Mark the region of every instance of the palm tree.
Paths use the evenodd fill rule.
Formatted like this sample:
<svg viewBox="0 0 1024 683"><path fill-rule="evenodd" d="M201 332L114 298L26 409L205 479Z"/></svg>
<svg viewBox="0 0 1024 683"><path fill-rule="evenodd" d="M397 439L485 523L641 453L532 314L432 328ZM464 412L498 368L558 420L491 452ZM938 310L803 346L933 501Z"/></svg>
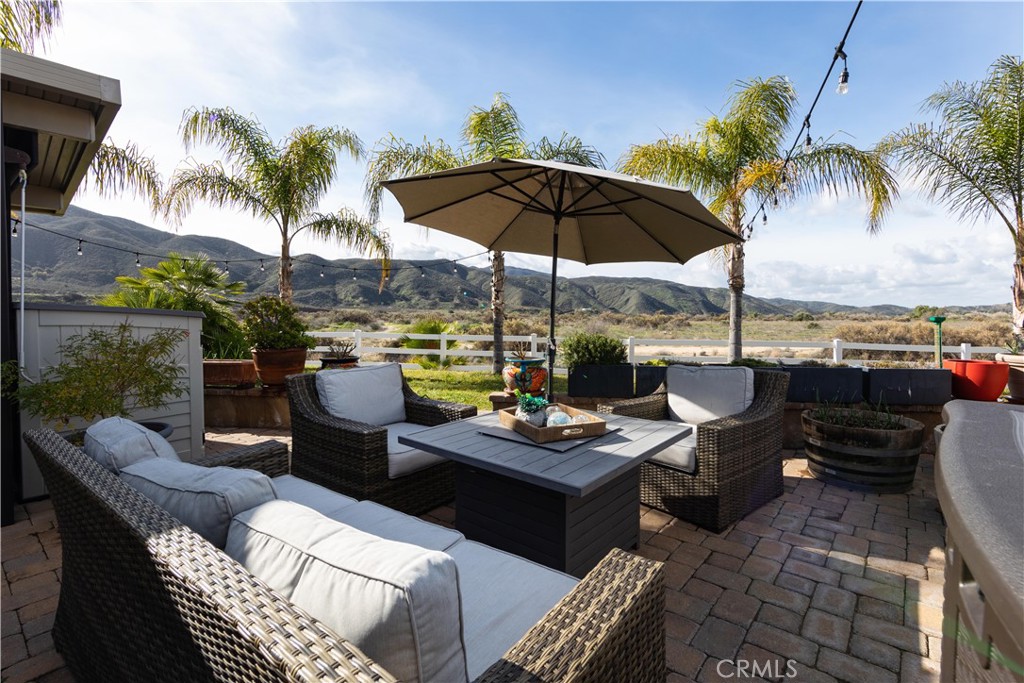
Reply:
<svg viewBox="0 0 1024 683"><path fill-rule="evenodd" d="M711 116L695 134L685 137L673 136L648 144L631 146L620 163L623 172L676 185L688 186L725 223L749 240L754 222L747 214L752 205L754 211L765 202L770 206L813 194L849 192L867 197L869 232L876 233L899 190L881 155L876 150L864 151L847 144L823 142L793 154L787 163L784 148L798 97L787 78L777 76L736 83L724 116ZM723 247L730 292L730 322L729 361L742 357L742 298L744 287L744 242Z"/></svg>
<svg viewBox="0 0 1024 683"><path fill-rule="evenodd" d="M246 287L244 282L230 281L228 273L220 269L204 253L189 257L173 251L154 267L140 267L138 276L117 276L118 289L96 300L99 305L178 310L199 311L204 314L202 329L202 347L207 355L216 347L224 347L240 340L242 332L231 306L237 304Z"/></svg>
<svg viewBox="0 0 1024 683"><path fill-rule="evenodd" d="M1024 334L1024 64L1019 56L1004 55L995 61L985 79L975 83L956 82L945 86L925 100L924 110L938 114L942 120L937 127L927 124L911 125L887 137L879 147L912 177L920 183L926 196L943 204L962 219L973 221L995 217L1009 230L1015 247L1013 282L1013 322L1016 334Z"/></svg>
<svg viewBox="0 0 1024 683"><path fill-rule="evenodd" d="M468 115L462 130L462 145L455 149L443 140L432 143L425 138L421 145L414 145L392 135L379 141L371 155L365 183L365 194L370 214L375 220L379 215L383 192L383 181L444 170L498 158L510 158L555 160L586 166L604 168L604 157L596 149L583 143L579 138L563 133L557 142L545 137L535 143L527 143L525 129L505 93L497 92L488 110L475 106ZM503 368L504 301L504 259L502 251L493 251L492 256L492 291L491 306L494 336L492 370L497 375Z"/></svg>
<svg viewBox="0 0 1024 683"><path fill-rule="evenodd" d="M284 301L292 300L292 264L290 249L293 239L304 230L323 240L330 240L378 257L382 265L382 283L390 263L390 245L386 236L350 209L343 208L335 213L320 213L317 206L335 177L338 153L347 152L356 160L363 155L362 145L355 133L339 127L318 128L313 126L295 128L280 144L275 144L258 120L240 115L229 108L204 108L190 108L185 112L180 129L186 149L201 143L216 145L224 154L228 169L220 161L205 165L191 158L174 172L163 200L164 213L179 222L189 213L196 199L203 199L218 207L231 207L250 212L253 217L275 224L281 236L281 253L279 274L279 294Z"/></svg>
<svg viewBox="0 0 1024 683"><path fill-rule="evenodd" d="M29 54L33 53L37 42L43 47L62 20L62 3L58 0L3 0L0 4L0 29L3 33L0 37L0 47Z"/></svg>

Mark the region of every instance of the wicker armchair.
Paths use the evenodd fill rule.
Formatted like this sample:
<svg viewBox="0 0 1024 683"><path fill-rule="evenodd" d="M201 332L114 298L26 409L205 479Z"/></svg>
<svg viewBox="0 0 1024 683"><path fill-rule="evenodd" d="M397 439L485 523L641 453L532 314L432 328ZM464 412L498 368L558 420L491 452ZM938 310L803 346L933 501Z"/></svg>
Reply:
<svg viewBox="0 0 1024 683"><path fill-rule="evenodd" d="M717 532L783 493L781 453L783 412L789 377L787 373L773 370L754 370L754 400L744 412L700 424L697 430L697 454L696 469L693 475L658 463L646 462L641 467L641 503ZM664 383L653 395L597 406L599 412L658 420L668 419L668 398Z"/></svg>
<svg viewBox="0 0 1024 683"><path fill-rule="evenodd" d="M446 461L403 477L388 479L388 441L386 428L336 417L327 412L320 402L313 373L291 376L287 380L292 436L292 474L360 500L371 500L391 508L411 514L421 514L454 499L454 463ZM475 416L478 409L474 406L431 400L417 395L402 378L407 422L428 426L433 426Z"/></svg>

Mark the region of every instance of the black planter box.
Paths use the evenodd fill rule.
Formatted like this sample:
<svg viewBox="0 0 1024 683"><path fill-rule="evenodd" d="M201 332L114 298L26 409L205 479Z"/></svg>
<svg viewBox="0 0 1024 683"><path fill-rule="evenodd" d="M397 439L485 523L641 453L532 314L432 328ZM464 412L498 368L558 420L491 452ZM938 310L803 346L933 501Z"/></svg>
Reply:
<svg viewBox="0 0 1024 683"><path fill-rule="evenodd" d="M844 403L860 403L863 399L864 384L863 369L855 367L784 366L784 370L790 373L790 378L786 401L797 403L815 403L824 401Z"/></svg>
<svg viewBox="0 0 1024 683"><path fill-rule="evenodd" d="M637 365L635 368L635 395L638 397L652 395L664 381L666 376L667 366Z"/></svg>
<svg viewBox="0 0 1024 683"><path fill-rule="evenodd" d="M633 396L633 366L628 364L617 365L584 365L571 370L568 377L568 392L570 396L583 397L621 398Z"/></svg>
<svg viewBox="0 0 1024 683"><path fill-rule="evenodd" d="M951 372L945 369L931 368L871 368L864 375L864 398L873 405L882 401L889 406L909 405L942 405L951 400Z"/></svg>

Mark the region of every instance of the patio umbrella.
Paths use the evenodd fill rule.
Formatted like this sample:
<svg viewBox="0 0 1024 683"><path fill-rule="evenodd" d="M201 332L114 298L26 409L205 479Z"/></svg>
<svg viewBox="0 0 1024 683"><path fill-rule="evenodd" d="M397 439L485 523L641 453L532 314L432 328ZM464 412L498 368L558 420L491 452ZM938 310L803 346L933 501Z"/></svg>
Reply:
<svg viewBox="0 0 1024 683"><path fill-rule="evenodd" d="M587 264L644 261L687 262L692 256L741 239L687 191L603 170L552 161L496 159L488 162L427 174L383 182L404 209L405 221L454 234L495 250L552 256L549 342L548 346L548 394L550 398L555 352L555 318L557 259L564 258Z"/></svg>

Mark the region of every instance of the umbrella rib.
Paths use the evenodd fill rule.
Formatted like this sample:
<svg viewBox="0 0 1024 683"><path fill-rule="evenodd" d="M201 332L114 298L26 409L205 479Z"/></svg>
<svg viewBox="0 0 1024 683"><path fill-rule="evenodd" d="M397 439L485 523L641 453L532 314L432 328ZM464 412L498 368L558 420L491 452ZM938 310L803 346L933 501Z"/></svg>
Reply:
<svg viewBox="0 0 1024 683"><path fill-rule="evenodd" d="M725 227L725 229L703 219L675 208L663 202L648 196L642 196L643 199L674 213L678 215L683 216L715 231L733 238L739 237L735 232ZM625 188L618 184L613 180L609 180L608 183L617 188L629 192L633 192L629 188ZM610 199L603 192L600 194L614 204L614 200ZM698 200L698 205L703 206ZM740 237L738 241L744 241ZM629 220L633 220L631 216Z"/></svg>
<svg viewBox="0 0 1024 683"><path fill-rule="evenodd" d="M529 204L518 202L523 207L508 223L498 234L492 242L488 245L484 245L493 250L493 245L497 243L519 218L525 211L532 210ZM535 197L530 197L525 191L521 191L532 201L536 200ZM538 196L543 190L543 185L538 188ZM545 210L543 213L550 215L549 211ZM537 202L542 206L544 205Z"/></svg>

